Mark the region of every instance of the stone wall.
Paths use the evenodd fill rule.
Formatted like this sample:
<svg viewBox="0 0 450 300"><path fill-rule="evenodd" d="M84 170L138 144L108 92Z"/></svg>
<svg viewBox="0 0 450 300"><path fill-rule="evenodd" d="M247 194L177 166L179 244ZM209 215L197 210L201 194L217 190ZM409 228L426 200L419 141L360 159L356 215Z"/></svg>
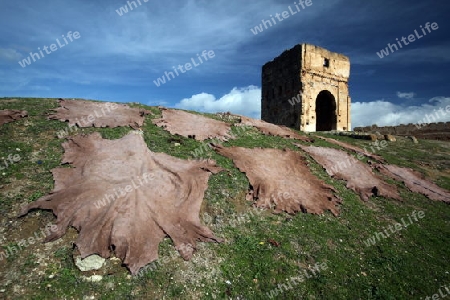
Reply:
<svg viewBox="0 0 450 300"><path fill-rule="evenodd" d="M368 132L373 133L378 132L382 134L388 134L404 136L410 135L418 138L427 139L450 140L450 122L441 122L439 123L431 123L427 125L410 124L404 125L379 127L375 125L363 127L358 127L354 128L354 131L363 132Z"/></svg>
<svg viewBox="0 0 450 300"><path fill-rule="evenodd" d="M289 102L294 96L302 97L298 94L301 92L300 72L301 68L301 45L298 45L293 48L285 51L278 57L272 61L265 64L262 69L262 92L261 119L270 123L282 125L299 129L300 124L299 120L300 110L300 104L295 101L295 105L291 105Z"/></svg>
<svg viewBox="0 0 450 300"><path fill-rule="evenodd" d="M287 126L305 131L316 131L317 113L320 109L316 105L319 94L324 95L323 100L334 104L327 105L326 109L330 108L334 114L333 125L329 130L350 130L351 126L350 117L350 98L348 92L348 80L350 73L350 63L348 58L342 54L334 53L316 46L307 44L300 44L289 50L284 51L281 55L263 66L262 73L262 119L268 122ZM321 94L322 90L327 92Z"/></svg>

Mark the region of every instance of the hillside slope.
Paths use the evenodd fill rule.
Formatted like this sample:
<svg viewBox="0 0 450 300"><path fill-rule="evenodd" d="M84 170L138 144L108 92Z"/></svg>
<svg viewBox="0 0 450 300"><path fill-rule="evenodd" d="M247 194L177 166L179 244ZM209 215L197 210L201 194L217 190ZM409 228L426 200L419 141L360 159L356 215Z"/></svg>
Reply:
<svg viewBox="0 0 450 300"><path fill-rule="evenodd" d="M384 177L385 181L397 187L403 201L380 197L371 197L365 202L342 181L333 179L317 162L297 147L294 143L310 144L280 137L263 135L258 129L232 127L232 133L237 138L220 143L225 147L289 149L301 153L306 159L313 174L333 187L341 200L339 216L335 216L329 212L319 215L300 213L292 215L254 208L245 198L249 188L249 182L245 174L236 168L232 160L218 154L203 142L175 135L153 124L152 120L162 117L160 109L137 104L128 105L151 111L141 128L144 140L151 151L165 153L182 159L211 158L224 170L210 177L200 214L201 221L219 237L224 239L224 243L199 243L192 259L185 262L175 249L172 240L166 238L159 246L159 259L134 278L118 259L109 259L99 271L81 272L75 265L73 257L78 255L78 250L72 246L79 234L72 228L59 240L42 244L48 224L55 224L55 218L51 211L35 210L24 217L17 217L22 207L51 192L55 184L50 169L61 166L64 138L58 138L58 131L67 130L67 123L46 119L50 109L58 108L57 99L0 99L0 109L27 110L28 117L0 126L0 208L0 248L12 254L7 257L0 256L0 299L277 299L417 299L435 294L442 286L450 283L448 264L450 257L450 206L409 191L403 183ZM384 147L377 147L369 141L355 140L342 136L333 136L333 138L367 149L382 157L390 164L413 168L441 187L450 190L450 142L419 140L419 144L413 144L409 139L400 138ZM134 129L128 127L108 128L89 128L74 129L73 134L85 134L99 132L104 139L119 139ZM336 145L316 138L313 145L343 149ZM8 155L20 155L20 160L9 164ZM101 282L91 282L93 275L102 275ZM404 224L397 230L389 229L397 223ZM220 115L205 115L211 118L223 119Z"/></svg>

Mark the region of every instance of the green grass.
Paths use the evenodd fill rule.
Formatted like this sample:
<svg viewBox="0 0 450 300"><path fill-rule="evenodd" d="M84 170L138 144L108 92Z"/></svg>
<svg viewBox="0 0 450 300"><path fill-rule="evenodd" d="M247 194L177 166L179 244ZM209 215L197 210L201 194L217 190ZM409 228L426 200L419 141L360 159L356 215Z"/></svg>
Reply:
<svg viewBox="0 0 450 300"><path fill-rule="evenodd" d="M448 264L450 256L450 205L432 201L421 195L408 191L402 183L388 180L398 186L404 202L375 196L365 203L353 192L345 188L345 183L330 178L318 164L306 155L311 171L321 179L334 186L343 200L340 216L334 217L330 212L322 215L298 214L294 216L255 210L245 198L249 183L246 177L235 167L230 159L221 156L201 142L172 134L152 124L152 119L161 117L158 109L132 103L132 106L150 109L155 115L148 115L142 129L149 149L185 159L193 158L195 149L204 148L198 158L213 158L225 171L211 176L202 207L201 218L224 242L220 244L200 243L192 260L185 262L177 254L170 239L164 239L159 248L161 264L154 270L149 270L141 277L130 277L128 271L118 262L108 261L102 270L82 273L75 266L72 257L75 252L72 246L78 235L72 228L59 240L49 244L33 244L0 263L0 298L13 299L81 299L92 296L96 299L268 299L267 293L317 263L326 263L327 269L279 294L276 299L419 299L436 293L441 285L450 283ZM0 156L19 153L22 159L6 169L0 177L0 238L0 249L17 244L21 239L29 237L55 219L51 212L35 210L20 220L16 217L21 205L34 201L52 190L53 180L50 170L60 165L63 139L58 139L56 133L66 127L67 123L46 119L49 109L57 107L56 99L20 99L12 103L0 99L0 108L28 110L29 117L0 127ZM384 157L387 162L416 169L444 188L450 189L449 160L449 143L421 140L416 146L404 138L375 153ZM263 135L253 128L242 130L233 129L236 139L224 142L224 146L287 148L301 152L291 140ZM414 210L425 212L425 218L368 247L364 242L378 232L410 215ZM79 128L78 133L100 132L105 139L117 139L127 134L131 128ZM362 147L369 147L371 142L340 136L331 137ZM98 283L86 282L84 277L101 274L104 278ZM339 147L316 138L315 146Z"/></svg>

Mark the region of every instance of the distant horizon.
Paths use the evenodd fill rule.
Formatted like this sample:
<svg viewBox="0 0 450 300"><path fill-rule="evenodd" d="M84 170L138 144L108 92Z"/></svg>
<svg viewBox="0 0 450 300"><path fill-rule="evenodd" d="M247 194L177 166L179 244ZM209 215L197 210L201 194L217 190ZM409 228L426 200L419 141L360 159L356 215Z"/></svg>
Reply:
<svg viewBox="0 0 450 300"><path fill-rule="evenodd" d="M51 0L41 3L26 0L18 2L1 1L0 38L0 96L97 99L115 102L137 102L148 105L187 109L203 112L227 111L255 118L260 118L261 70L263 65L298 44L312 44L349 57L351 65L349 87L352 106L351 127L374 125L385 126L420 122L426 115L450 105L450 90L447 71L450 66L450 27L446 26L450 4L446 2L433 5L423 1L415 3L404 0L393 1L362 2L355 0L311 0L299 2L288 0L264 0L252 3L244 3L234 0L220 0L210 3L194 0L182 4L173 0L163 2L114 0L106 1L69 0L64 2ZM443 122L450 121L450 114L439 119ZM213 50L214 58L206 55Z"/></svg>
<svg viewBox="0 0 450 300"><path fill-rule="evenodd" d="M58 99L67 100L78 100L91 101L108 102L122 104L135 104L139 105L139 104L151 107L161 107L173 109L188 110L197 112L202 113L208 113L212 114L223 113L229 112L230 111L216 111L206 112L198 111L194 109L188 109L172 107L168 107L163 105L149 105L134 101L132 102L119 102L104 100L95 99L73 98L49 97L16 97L6 96L4 97L0 97L0 100L6 99L10 100L17 99L51 99L60 100ZM439 124L444 123L442 124L450 123L450 121L439 121L426 123L428 122L421 120L423 122L409 123L401 123L393 125L382 125L374 124L359 126L352 126L352 132L356 128L373 127L375 126L379 128L386 127L408 126L412 125L417 126L421 124L421 127L427 126L435 124ZM236 115L241 115L237 114L231 112L229 113ZM450 114L450 105L448 107L449 112ZM261 119L260 117L253 119Z"/></svg>

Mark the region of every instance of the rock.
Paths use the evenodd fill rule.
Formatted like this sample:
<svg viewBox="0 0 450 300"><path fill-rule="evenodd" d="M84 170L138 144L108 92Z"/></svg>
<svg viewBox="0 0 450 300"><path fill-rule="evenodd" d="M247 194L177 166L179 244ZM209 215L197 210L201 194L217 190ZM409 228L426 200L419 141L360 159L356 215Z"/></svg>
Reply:
<svg viewBox="0 0 450 300"><path fill-rule="evenodd" d="M105 263L105 259L99 256L94 254L83 259L79 256L75 259L75 264L81 271L86 272L84 271L98 270L103 267L104 263Z"/></svg>
<svg viewBox="0 0 450 300"><path fill-rule="evenodd" d="M141 129L137 129L137 130L130 131L133 133L139 135L143 135L144 133Z"/></svg>
<svg viewBox="0 0 450 300"><path fill-rule="evenodd" d="M376 141L377 140L377 136L375 134L372 134L368 135L368 136L371 141Z"/></svg>
<svg viewBox="0 0 450 300"><path fill-rule="evenodd" d="M387 134L385 136L384 134L384 139L391 142L396 142L396 139L393 135Z"/></svg>
<svg viewBox="0 0 450 300"><path fill-rule="evenodd" d="M412 136L408 136L408 137L414 144L418 144L419 143L416 137Z"/></svg>
<svg viewBox="0 0 450 300"><path fill-rule="evenodd" d="M84 277L83 275L82 279L85 281L90 282L98 282L102 281L103 277L102 275L93 275L89 277Z"/></svg>
<svg viewBox="0 0 450 300"><path fill-rule="evenodd" d="M375 134L378 140L383 140L384 138L384 136L378 131L376 131Z"/></svg>

